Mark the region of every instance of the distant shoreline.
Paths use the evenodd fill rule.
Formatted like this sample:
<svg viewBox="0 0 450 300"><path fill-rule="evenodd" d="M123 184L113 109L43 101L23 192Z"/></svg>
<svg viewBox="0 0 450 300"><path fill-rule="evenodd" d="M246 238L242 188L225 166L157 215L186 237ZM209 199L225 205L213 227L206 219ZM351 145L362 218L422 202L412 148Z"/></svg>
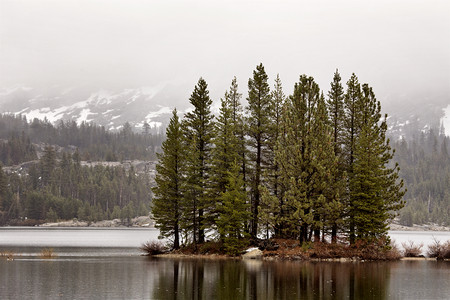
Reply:
<svg viewBox="0 0 450 300"><path fill-rule="evenodd" d="M413 226L406 226L394 223L389 225L389 231L450 231L450 227L437 225L438 224L425 224L421 225L413 224Z"/></svg>
<svg viewBox="0 0 450 300"><path fill-rule="evenodd" d="M43 227L103 227L107 228L109 227L113 228L124 227L140 227L155 228L155 222L148 216L140 216L130 220L129 224L124 223L120 219L106 220L99 221L95 222L81 221L76 219L56 222L48 222L36 226ZM413 226L406 226L395 223L389 224L389 231L450 231L450 227L446 226L442 226L435 224L425 224L419 225L414 223Z"/></svg>
<svg viewBox="0 0 450 300"><path fill-rule="evenodd" d="M141 217L132 218L128 224L124 223L119 219L105 220L94 222L80 221L76 219L72 220L56 222L44 223L37 226L41 227L100 227L105 228L112 227L110 228L131 227L135 227L154 228L154 221L150 217L146 216L139 216Z"/></svg>

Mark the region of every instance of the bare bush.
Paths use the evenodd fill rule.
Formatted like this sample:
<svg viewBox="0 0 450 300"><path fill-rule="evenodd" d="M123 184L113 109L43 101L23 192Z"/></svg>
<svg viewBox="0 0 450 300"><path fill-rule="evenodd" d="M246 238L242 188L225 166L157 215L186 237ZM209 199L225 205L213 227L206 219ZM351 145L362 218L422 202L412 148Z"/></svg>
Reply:
<svg viewBox="0 0 450 300"><path fill-rule="evenodd" d="M160 254L167 252L167 249L165 245L160 241L148 241L141 245L141 246L139 249L145 253L145 255L149 255L150 256Z"/></svg>
<svg viewBox="0 0 450 300"><path fill-rule="evenodd" d="M402 243L403 249L404 247L403 256L406 257L418 257L422 256L422 253L423 243L417 244L417 245L412 241L410 239L410 241Z"/></svg>
<svg viewBox="0 0 450 300"><path fill-rule="evenodd" d="M434 237L433 241L433 245L432 243L428 248L427 254L430 258L445 259L450 259L450 240L444 243L442 243Z"/></svg>

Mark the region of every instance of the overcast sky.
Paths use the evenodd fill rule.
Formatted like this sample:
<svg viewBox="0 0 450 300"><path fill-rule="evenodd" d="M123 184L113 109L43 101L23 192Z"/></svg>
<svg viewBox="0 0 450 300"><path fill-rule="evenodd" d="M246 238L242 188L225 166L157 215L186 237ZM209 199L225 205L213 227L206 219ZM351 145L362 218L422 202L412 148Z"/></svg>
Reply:
<svg viewBox="0 0 450 300"><path fill-rule="evenodd" d="M88 84L100 88L120 88L158 85L167 81L180 87L180 95L189 94L201 75L208 81L213 98L221 97L235 75L244 91L254 68L260 61L264 64L272 85L274 76L279 73L287 93L291 93L293 84L301 74L312 75L326 92L335 70L338 67L345 82L354 71L361 81L372 85L379 99L393 99L432 94L450 95L450 1L415 0L387 1L190 1L86 0L0 0L0 88L21 84L33 87L57 85L68 87Z"/></svg>

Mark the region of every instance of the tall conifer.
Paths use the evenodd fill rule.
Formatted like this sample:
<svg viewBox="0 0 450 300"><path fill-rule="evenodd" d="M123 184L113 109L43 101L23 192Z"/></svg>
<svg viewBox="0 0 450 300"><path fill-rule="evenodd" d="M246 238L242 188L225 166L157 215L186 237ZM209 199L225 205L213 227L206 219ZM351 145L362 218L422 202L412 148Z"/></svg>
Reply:
<svg viewBox="0 0 450 300"><path fill-rule="evenodd" d="M343 206L345 185L344 180L345 174L344 157L342 152L344 128L344 90L341 81L341 77L337 69L333 77L330 90L328 93L327 107L330 125L332 129L332 131L334 154L337 159L337 172L332 183L333 188L336 192L335 195L334 204L341 204L338 206ZM337 240L338 223L343 216L341 209L334 208L329 211L330 222L332 227L331 232L331 239L334 244Z"/></svg>
<svg viewBox="0 0 450 300"><path fill-rule="evenodd" d="M253 77L248 80L248 104L247 108L248 116L247 122L248 124L247 131L250 149L249 156L249 160L252 168L250 181L251 195L251 211L252 215L250 227L252 238L256 238L258 231L258 211L260 203L260 193L259 188L262 182L263 171L267 166L267 144L268 134L270 130L270 98L271 98L267 75L262 64L259 64L253 72Z"/></svg>
<svg viewBox="0 0 450 300"><path fill-rule="evenodd" d="M173 248L178 249L180 245L180 240L181 222L183 211L182 202L185 159L185 149L182 143L183 134L176 110L174 108L172 117L166 130L166 139L162 144L162 153L158 153L158 162L156 166L157 173L155 179L157 185L153 189L154 196L152 204L152 213L156 223L156 227L160 230L160 235L167 238L173 236Z"/></svg>
<svg viewBox="0 0 450 300"><path fill-rule="evenodd" d="M393 218L393 214L403 206L402 198L405 192L403 188L403 181L398 181L398 174L399 170L397 164L392 168L387 165L393 156L386 134L387 127L386 122L386 116L381 120L381 107L369 85L365 84L362 86L360 130L355 140L353 170L349 183L350 195L354 220L354 234L357 239L377 239L386 237L388 222Z"/></svg>
<svg viewBox="0 0 450 300"><path fill-rule="evenodd" d="M190 209L190 217L186 220L186 224L191 224L192 228L194 242L204 243L205 237L204 229L205 231L204 212L208 213L213 209L214 205L209 196L210 184L211 153L213 133L214 131L213 117L211 110L212 100L210 99L206 81L202 78L200 78L189 100L194 107L193 111L186 114L183 123L186 146L189 150L187 162L187 181L188 187L185 198L185 201Z"/></svg>
<svg viewBox="0 0 450 300"><path fill-rule="evenodd" d="M351 181L354 175L354 166L355 154L356 140L360 130L360 121L362 105L361 104L361 88L357 76L353 73L351 77L347 82L347 89L344 98L344 144L343 148L345 159L345 167L347 174L348 181ZM355 211L354 202L350 194L346 194L346 209L348 228L350 243L354 243L356 238L355 233Z"/></svg>

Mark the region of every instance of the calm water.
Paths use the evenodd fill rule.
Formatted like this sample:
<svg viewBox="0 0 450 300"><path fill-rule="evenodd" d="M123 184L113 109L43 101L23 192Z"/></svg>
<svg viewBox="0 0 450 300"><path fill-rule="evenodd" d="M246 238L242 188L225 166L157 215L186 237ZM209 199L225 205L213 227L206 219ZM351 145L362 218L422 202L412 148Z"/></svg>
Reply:
<svg viewBox="0 0 450 300"><path fill-rule="evenodd" d="M0 299L447 299L450 294L450 262L423 261L330 263L296 262L276 262L221 260L151 259L140 256L137 248L144 241L156 238L157 231L149 229L20 229L0 229L0 250L12 250L19 254L12 262L0 258ZM58 255L56 259L40 259L38 253L44 247L53 247Z"/></svg>

